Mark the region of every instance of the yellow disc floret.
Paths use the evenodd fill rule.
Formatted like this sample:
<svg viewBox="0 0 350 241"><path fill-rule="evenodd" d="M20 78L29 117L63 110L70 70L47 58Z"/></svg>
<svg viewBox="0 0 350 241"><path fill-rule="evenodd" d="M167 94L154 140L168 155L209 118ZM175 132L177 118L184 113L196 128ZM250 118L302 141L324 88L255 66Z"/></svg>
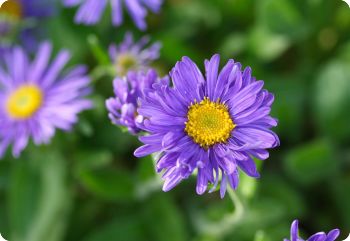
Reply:
<svg viewBox="0 0 350 241"><path fill-rule="evenodd" d="M117 71L119 75L125 75L129 70L133 69L138 66L136 65L138 64L137 60L133 55L129 54L125 53L127 54L122 54L117 57L116 62Z"/></svg>
<svg viewBox="0 0 350 241"><path fill-rule="evenodd" d="M42 104L43 99L43 95L41 89L34 85L23 85L11 93L7 99L6 105L6 109L9 116L15 119L26 119L30 117L39 109Z"/></svg>
<svg viewBox="0 0 350 241"><path fill-rule="evenodd" d="M222 143L226 142L235 126L230 116L229 112L227 108L224 104L217 102L211 102L208 98L204 98L200 103L195 103L190 106L187 116L188 121L186 123L185 131L196 143L205 148L207 148L213 145L218 143Z"/></svg>

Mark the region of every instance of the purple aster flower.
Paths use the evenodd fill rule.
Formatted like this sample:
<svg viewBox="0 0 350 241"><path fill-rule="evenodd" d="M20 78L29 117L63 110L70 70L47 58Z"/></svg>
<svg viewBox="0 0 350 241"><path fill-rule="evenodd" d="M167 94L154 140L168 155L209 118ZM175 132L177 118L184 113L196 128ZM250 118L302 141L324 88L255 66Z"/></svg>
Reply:
<svg viewBox="0 0 350 241"><path fill-rule="evenodd" d="M17 38L26 49L33 50L37 47L37 42L36 37L43 31L39 28L36 28L37 25L41 20L50 16L54 13L54 4L53 0L41 1L43 0L12 0L4 3L0 10L0 48L10 47L16 38Z"/></svg>
<svg viewBox="0 0 350 241"><path fill-rule="evenodd" d="M112 44L109 49L109 53L112 61L116 69L116 73L120 76L124 76L129 70L143 70L148 68L151 62L158 59L160 54L159 53L161 46L159 42L154 43L148 47L146 47L149 43L149 37L146 36L142 38L137 42L134 41L132 33L127 32L122 43L118 46Z"/></svg>
<svg viewBox="0 0 350 241"><path fill-rule="evenodd" d="M67 131L71 130L73 124L77 122L77 116L79 112L92 107L92 103L84 98L89 92L88 84L90 83L89 77L85 75L86 71L85 67L81 66L76 67L64 72L62 70L71 56L68 51L61 51L50 65L49 62L52 46L48 43L43 43L39 47L36 57L33 61L29 60L28 56L21 47L15 47L4 55L1 56L0 75L0 157L3 155L9 145L13 144L13 156L18 157L27 144L31 137L36 145L48 143L55 133L56 128Z"/></svg>
<svg viewBox="0 0 350 241"><path fill-rule="evenodd" d="M87 25L93 25L100 21L103 12L106 8L108 3L110 3L112 8L112 19L113 25L118 26L122 25L123 19L123 6L124 4L128 12L138 28L144 31L147 27L145 19L147 15L148 9L155 13L158 13L161 7L163 0L63 0L63 2L67 7L73 6L80 5L79 9L75 17L75 23L83 23Z"/></svg>
<svg viewBox="0 0 350 241"><path fill-rule="evenodd" d="M20 22L23 18L23 8L21 2L15 0L13 1L5 2L0 9L0 41L1 47L5 48L3 47L6 45L10 45L12 38L16 35L16 31Z"/></svg>
<svg viewBox="0 0 350 241"><path fill-rule="evenodd" d="M137 109L139 105L138 99L144 96L144 93L154 88L159 85L168 85L168 77L159 78L156 72L152 68L147 72L142 71L136 72L130 72L124 77L117 77L113 82L115 97L111 98L106 101L106 106L109 112L109 117L114 124L122 126L127 128L130 133L135 134L141 131L136 125L136 122L142 122L143 117L137 113Z"/></svg>
<svg viewBox="0 0 350 241"><path fill-rule="evenodd" d="M277 125L277 121L269 115L274 98L272 94L262 89L265 82L256 80L251 74L251 68L241 69L241 64L230 59L219 74L220 55L214 55L210 61L205 61L206 78L203 76L197 66L188 57L184 57L173 69L170 74L174 87L161 86L154 92L149 92L142 100L138 113L144 116L145 120L137 126L150 134L139 138L145 145L135 150L135 155L139 157L159 152L159 158L157 162L157 171L165 170L163 177L165 181L163 188L164 192L170 190L182 180L188 178L197 168L198 172L196 192L202 195L207 189L209 183L214 184L210 191L215 190L221 176L221 182L220 193L222 198L226 193L227 183L236 190L239 180L239 168L251 177L258 178L259 174L255 165L253 157L265 160L270 155L266 149L275 147L279 145L278 136L269 129Z"/></svg>
<svg viewBox="0 0 350 241"><path fill-rule="evenodd" d="M319 232L313 235L305 241L333 241L339 236L340 232L338 229L333 229L327 234L323 232ZM304 240L299 237L298 224L298 220L296 220L292 223L291 228L291 235L290 240L286 239L283 240L285 241L304 241Z"/></svg>

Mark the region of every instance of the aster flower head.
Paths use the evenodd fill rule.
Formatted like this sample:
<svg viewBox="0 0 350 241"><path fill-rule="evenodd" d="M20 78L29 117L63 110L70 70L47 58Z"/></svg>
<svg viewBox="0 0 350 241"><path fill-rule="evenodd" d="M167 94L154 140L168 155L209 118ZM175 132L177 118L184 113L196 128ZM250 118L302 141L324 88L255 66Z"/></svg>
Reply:
<svg viewBox="0 0 350 241"><path fill-rule="evenodd" d="M8 46L15 41L13 40L18 36L21 42L25 47L27 49L34 49L37 43L36 38L39 32L37 28L34 28L39 21L38 20L51 16L54 12L53 1L51 0L46 1L36 0L11 0L4 3L0 9L0 48L4 48Z"/></svg>
<svg viewBox="0 0 350 241"><path fill-rule="evenodd" d="M221 178L220 193L223 198L228 184L234 189L238 187L240 169L251 177L258 178L259 174L252 158L267 159L269 155L266 149L275 147L279 145L279 138L269 129L277 125L277 121L269 115L274 98L272 94L262 89L264 81L258 81L252 76L250 67L242 70L240 63L230 60L219 73L220 55L214 55L210 61L205 61L206 76L204 77L196 65L188 57L184 57L173 69L170 74L174 87L163 86L154 92L150 92L142 99L139 114L143 115L145 119L138 127L150 134L139 138L145 145L135 150L135 155L139 157L155 153L160 153L157 163L157 171L165 170L163 177L165 182L162 190L167 191L173 188L182 180L188 178L197 168L198 172L196 192L202 195L207 189L209 183L214 185L209 191L214 191Z"/></svg>
<svg viewBox="0 0 350 241"><path fill-rule="evenodd" d="M337 229L334 229L329 232L330 233L319 232L313 235L305 241L334 241L335 241L339 235L340 233L341 232ZM285 241L304 241L304 239L299 238L298 220L296 220L292 223L291 228L291 235L290 240L286 239L283 240Z"/></svg>
<svg viewBox="0 0 350 241"><path fill-rule="evenodd" d="M69 51L61 51L51 64L49 63L52 47L50 43L43 43L39 47L36 57L33 61L30 61L28 56L21 47L15 47L1 56L0 75L0 157L2 157L8 146L13 144L12 153L17 158L26 146L31 137L36 145L48 143L55 133L55 129L61 129L67 131L71 130L73 124L77 122L77 116L79 112L92 107L92 103L84 98L89 92L88 84L91 82L86 74L86 68L81 65L64 72L62 70L70 58Z"/></svg>
<svg viewBox="0 0 350 241"><path fill-rule="evenodd" d="M25 13L24 11L27 6L28 5L22 3L22 1L16 0L10 0L12 1L5 2L0 9L0 35L2 42L8 39L10 35L14 35L15 26L18 25L21 20L26 17Z"/></svg>
<svg viewBox="0 0 350 241"><path fill-rule="evenodd" d="M93 25L100 21L103 13L109 3L111 4L112 10L112 21L114 26L120 26L123 22L123 10L124 6L138 28L142 30L145 30L147 26L145 19L147 15L149 10L157 14L160 10L163 0L63 0L64 5L69 7L72 6L80 5L79 9L75 17L75 23L82 23L88 25Z"/></svg>
<svg viewBox="0 0 350 241"><path fill-rule="evenodd" d="M158 59L160 54L161 43L157 42L147 47L149 43L150 39L146 36L135 42L132 34L129 32L125 34L123 42L118 45L112 44L109 48L109 54L112 61L115 67L117 75L123 76L130 70L143 70L148 68L150 63Z"/></svg>
<svg viewBox="0 0 350 241"><path fill-rule="evenodd" d="M139 105L138 99L144 96L145 93L159 87L159 86L168 84L168 77L159 78L155 70L151 69L146 72L142 71L137 72L131 71L124 77L117 77L113 82L115 97L109 98L106 102L106 106L109 112L109 117L114 124L127 128L130 133L135 134L139 133L141 130L137 126L137 122L142 122L143 118L142 116L138 114L137 109Z"/></svg>

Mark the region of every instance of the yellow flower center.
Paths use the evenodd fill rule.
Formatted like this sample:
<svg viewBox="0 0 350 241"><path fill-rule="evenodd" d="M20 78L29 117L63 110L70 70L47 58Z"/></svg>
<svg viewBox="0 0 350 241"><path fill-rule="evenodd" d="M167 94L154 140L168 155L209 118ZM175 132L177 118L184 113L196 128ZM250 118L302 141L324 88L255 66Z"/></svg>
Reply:
<svg viewBox="0 0 350 241"><path fill-rule="evenodd" d="M0 9L0 14L4 14L9 16L17 20L21 19L22 15L22 7L19 1L17 0L9 0L4 3Z"/></svg>
<svg viewBox="0 0 350 241"><path fill-rule="evenodd" d="M136 67L137 65L137 61L133 55L129 54L122 54L117 57L116 64L118 74L123 76L124 75L130 70Z"/></svg>
<svg viewBox="0 0 350 241"><path fill-rule="evenodd" d="M228 110L226 106L218 102L212 102L207 97L199 103L192 104L189 108L187 116L188 121L186 123L185 131L196 143L205 148L207 148L213 145L218 143L222 143L226 142L235 126L231 118Z"/></svg>
<svg viewBox="0 0 350 241"><path fill-rule="evenodd" d="M42 91L35 85L23 85L17 89L11 94L9 96L6 103L6 109L10 117L17 119L26 119L32 116L40 107L42 105L43 97Z"/></svg>

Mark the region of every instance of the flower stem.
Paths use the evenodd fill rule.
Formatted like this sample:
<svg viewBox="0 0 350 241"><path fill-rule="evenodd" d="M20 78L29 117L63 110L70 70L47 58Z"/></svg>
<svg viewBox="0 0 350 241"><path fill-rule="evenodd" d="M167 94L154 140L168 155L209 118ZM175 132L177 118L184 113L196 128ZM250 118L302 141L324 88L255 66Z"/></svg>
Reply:
<svg viewBox="0 0 350 241"><path fill-rule="evenodd" d="M244 215L244 205L242 201L235 191L229 188L227 191L235 209L234 211L225 215L219 222L215 222L209 221L199 214L197 214L194 220L198 229L200 234L205 236L214 237L218 240L224 237L228 234L232 232L232 230L236 228L237 224L241 221Z"/></svg>

